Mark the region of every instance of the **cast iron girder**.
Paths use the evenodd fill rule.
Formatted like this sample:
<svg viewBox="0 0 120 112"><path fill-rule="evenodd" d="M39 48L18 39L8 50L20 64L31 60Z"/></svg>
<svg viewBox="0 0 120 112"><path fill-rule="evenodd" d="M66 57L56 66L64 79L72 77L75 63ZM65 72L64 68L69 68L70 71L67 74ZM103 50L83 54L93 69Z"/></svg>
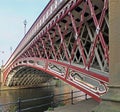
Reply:
<svg viewBox="0 0 120 112"><path fill-rule="evenodd" d="M25 51L27 52L27 55L29 57L31 57L29 49Z"/></svg>
<svg viewBox="0 0 120 112"><path fill-rule="evenodd" d="M89 88L88 90L83 86L80 84L78 83L80 82L76 82L72 79L75 77L71 77L71 73L79 73L79 72L83 75L81 76L89 77L95 80L99 81L99 83L103 85L104 85L107 89L106 84L108 81L108 77L101 75L101 74L86 70L84 68L80 68L76 66L71 65L66 63L60 62L53 60L44 59L36 58L32 57L34 58L26 58L26 60L28 63L22 63L20 65L16 65L16 63L13 64L15 64L14 67L21 66L26 66L31 67L36 69L41 70L52 75L56 77L58 77L66 82L67 82L72 85L82 90L93 97L94 98L98 101L100 101L100 100L99 96L104 93L101 93L92 91ZM57 72L53 69L53 71L51 67L50 69L50 66L51 64L55 66L59 66L57 67L61 70L60 71L63 69L64 69L64 72L59 73L55 73ZM43 66L38 66L37 63L38 61L42 61L44 62ZM34 60L34 61L33 65L32 63L29 64L29 60ZM22 62L22 61L24 62L24 58L23 60L19 60L18 61L17 63L19 63L19 61ZM83 84L86 83L85 86L87 83L82 81L81 83ZM92 86L89 87L93 88ZM96 89L94 90L96 91ZM62 66L62 69L61 68Z"/></svg>
<svg viewBox="0 0 120 112"><path fill-rule="evenodd" d="M51 44L52 50L54 54L55 58L56 61L57 59L57 55L56 57L55 49L53 43L53 39L52 41L51 36L49 32L47 33ZM54 34L55 36L55 33Z"/></svg>
<svg viewBox="0 0 120 112"><path fill-rule="evenodd" d="M65 54L66 57L68 62L70 62L70 61L67 50L66 46L64 42L64 37L61 32L61 30L59 26L59 24L56 24L61 40L61 42L60 46L63 46Z"/></svg>
<svg viewBox="0 0 120 112"><path fill-rule="evenodd" d="M86 10L87 2L85 2L84 5L83 10L81 15L81 19L78 31L75 23L75 21L71 12L69 12L69 13L73 27L73 28L75 32L75 40L76 40L73 46L72 53L72 59L74 57L74 53L78 45L80 48L81 52L82 56L81 54L82 57L85 68L86 68L87 63L86 62L86 58L84 52L83 46L81 42L81 40L82 39L78 38L80 33L80 29L81 30L84 19L84 15Z"/></svg>
<svg viewBox="0 0 120 112"><path fill-rule="evenodd" d="M34 57L32 55L31 46L28 50L29 56L32 57Z"/></svg>
<svg viewBox="0 0 120 112"><path fill-rule="evenodd" d="M36 42L35 46L36 44L36 49L40 58L42 57L40 52L38 44Z"/></svg>
<svg viewBox="0 0 120 112"><path fill-rule="evenodd" d="M34 44L33 49L35 53L35 57L39 57L39 55L37 49L36 44Z"/></svg>
<svg viewBox="0 0 120 112"><path fill-rule="evenodd" d="M35 56L36 58L36 55L34 50L34 46L32 44L31 50L34 58Z"/></svg>
<svg viewBox="0 0 120 112"><path fill-rule="evenodd" d="M48 55L46 49L44 41L41 37L40 40L42 43L45 54L47 59L48 59Z"/></svg>
<svg viewBox="0 0 120 112"><path fill-rule="evenodd" d="M91 2L91 0L89 0L87 1L91 12L91 15L93 19L96 29L96 35L93 45L93 47L91 47L92 51L91 49L91 53L89 61L87 66L88 66L89 69L91 62L93 58L95 47L98 40L98 38L99 38L103 48L105 54L105 58L106 58L108 63L109 63L108 48L105 43L103 36L100 30L101 27L104 19L102 18L105 18L105 12L107 9L108 0L104 0L104 10L103 8L102 13L99 21L99 23L95 14L95 12L93 8L93 6Z"/></svg>

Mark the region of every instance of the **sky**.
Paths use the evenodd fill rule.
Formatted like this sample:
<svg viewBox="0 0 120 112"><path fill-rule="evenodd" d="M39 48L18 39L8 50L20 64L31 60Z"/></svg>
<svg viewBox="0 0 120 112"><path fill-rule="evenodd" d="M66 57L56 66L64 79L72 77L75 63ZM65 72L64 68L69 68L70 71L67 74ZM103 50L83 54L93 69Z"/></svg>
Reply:
<svg viewBox="0 0 120 112"><path fill-rule="evenodd" d="M28 21L27 22L26 29L27 32L31 26L48 3L51 0L1 0L0 3L0 67L3 63L4 65L8 59L17 46L24 36L24 20Z"/></svg>

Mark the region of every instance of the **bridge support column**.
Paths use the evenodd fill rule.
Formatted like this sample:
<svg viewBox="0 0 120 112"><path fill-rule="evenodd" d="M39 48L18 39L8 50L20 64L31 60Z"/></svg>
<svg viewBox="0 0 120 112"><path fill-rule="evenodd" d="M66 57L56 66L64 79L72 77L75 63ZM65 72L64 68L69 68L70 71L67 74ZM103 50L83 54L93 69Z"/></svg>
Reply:
<svg viewBox="0 0 120 112"><path fill-rule="evenodd" d="M109 20L110 18L109 23L110 27L109 32L109 45L110 53L109 55L110 59L110 63L109 67L110 77L109 90L107 94L102 97L102 102L100 104L93 112L120 112L120 50L119 52L120 48L120 1L118 0L109 0Z"/></svg>

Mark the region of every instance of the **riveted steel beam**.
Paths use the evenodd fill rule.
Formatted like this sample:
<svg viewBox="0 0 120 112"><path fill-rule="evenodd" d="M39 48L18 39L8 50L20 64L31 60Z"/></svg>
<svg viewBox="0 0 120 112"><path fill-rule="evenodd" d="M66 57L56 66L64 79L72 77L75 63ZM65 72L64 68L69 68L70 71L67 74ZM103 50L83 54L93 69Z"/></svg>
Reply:
<svg viewBox="0 0 120 112"><path fill-rule="evenodd" d="M57 55L56 57L55 49L53 43L53 39L52 41L51 36L49 32L48 31L48 36L51 43L52 50L54 54L55 58L56 61L57 59ZM55 36L55 33L54 34Z"/></svg>
<svg viewBox="0 0 120 112"><path fill-rule="evenodd" d="M57 25L56 25L61 39L61 45L59 46L63 46L65 54L66 57L68 62L70 62L70 58L69 58L66 46L64 42L64 37L62 33L61 34L61 29L58 23Z"/></svg>
<svg viewBox="0 0 120 112"><path fill-rule="evenodd" d="M91 0L88 0L88 4L90 8L91 14L92 17L96 28L96 35L93 46L92 45L91 50L92 48L90 58L88 66L89 69L89 67L93 57L96 44L98 40L98 38L99 38L103 48L105 54L105 58L106 58L108 63L109 63L109 59L107 58L109 58L108 53L108 47L107 47L103 38L103 36L100 30L101 27L105 16L105 11L107 10L107 6L109 6L105 4L108 4L108 1L105 0L104 3L104 10L103 8L102 12L99 22L97 19L95 12L93 8L93 6L91 2Z"/></svg>
<svg viewBox="0 0 120 112"><path fill-rule="evenodd" d="M78 37L80 33L81 28L84 20L84 16L83 16L85 12L87 3L85 2L83 10L81 15L81 19L79 28L79 32L77 29L74 18L73 17L72 13L69 12L70 17L72 22L73 28L75 32L75 40L76 40L73 46L74 46L72 52L72 58L73 56L75 51L78 45L80 48L80 50L81 52L84 65L86 68L86 58L84 52L83 46L81 42L81 39L79 38Z"/></svg>
<svg viewBox="0 0 120 112"><path fill-rule="evenodd" d="M47 49L46 51L46 49L44 40L41 38L40 39L40 40L42 43L45 54L47 59L48 59Z"/></svg>

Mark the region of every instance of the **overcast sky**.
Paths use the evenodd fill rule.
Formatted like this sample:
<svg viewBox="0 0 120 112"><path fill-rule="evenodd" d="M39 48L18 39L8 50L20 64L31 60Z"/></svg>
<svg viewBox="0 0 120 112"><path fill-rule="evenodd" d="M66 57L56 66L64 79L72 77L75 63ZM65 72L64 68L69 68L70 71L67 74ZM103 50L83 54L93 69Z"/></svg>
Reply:
<svg viewBox="0 0 120 112"><path fill-rule="evenodd" d="M23 22L26 18L27 22L27 31L36 19L47 4L50 1L48 0L1 0L0 3L0 67L3 59L3 63L5 63L7 61L11 54L11 50L13 52L14 50L17 46L23 37L24 35L24 26Z"/></svg>

